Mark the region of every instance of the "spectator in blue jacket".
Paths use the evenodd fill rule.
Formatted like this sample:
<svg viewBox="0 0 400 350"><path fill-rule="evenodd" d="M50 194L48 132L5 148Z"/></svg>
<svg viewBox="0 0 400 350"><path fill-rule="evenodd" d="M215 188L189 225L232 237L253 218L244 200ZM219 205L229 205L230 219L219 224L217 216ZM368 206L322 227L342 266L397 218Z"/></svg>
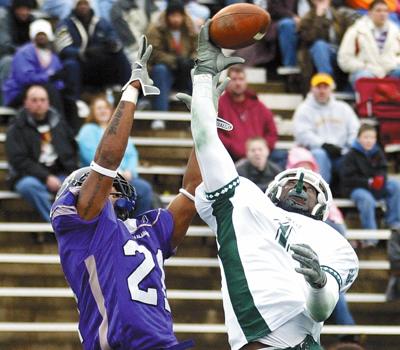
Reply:
<svg viewBox="0 0 400 350"><path fill-rule="evenodd" d="M77 140L79 147L81 166L88 166L94 158L97 147L112 115L112 107L105 97L99 96L92 101L90 108L90 113L87 119L87 123L82 127L77 136ZM129 139L125 153L118 171L135 187L138 196L135 211L135 215L139 215L151 209L152 205L153 191L150 183L143 179L138 177L137 166L138 168L138 153L132 141Z"/></svg>
<svg viewBox="0 0 400 350"><path fill-rule="evenodd" d="M88 0L77 0L75 7L68 17L61 21L56 30L56 40L55 44L60 56L63 61L67 77L66 82L72 89L72 94L75 99L79 99L81 92L83 86L87 86L95 90L102 90L108 86L118 84L123 85L129 78L131 73L130 64L122 49L122 45L110 24L104 19L95 16Z"/></svg>
<svg viewBox="0 0 400 350"><path fill-rule="evenodd" d="M46 86L50 97L51 104L57 108L63 114L63 108L59 91L65 86L62 80L62 65L60 60L56 54L50 49L50 42L55 38L50 23L42 18L33 22L30 27L30 32L31 42L18 49L13 58L11 72L8 78L3 85L4 104L9 106L16 107L20 106L23 101L23 96L28 87L32 85L41 85Z"/></svg>

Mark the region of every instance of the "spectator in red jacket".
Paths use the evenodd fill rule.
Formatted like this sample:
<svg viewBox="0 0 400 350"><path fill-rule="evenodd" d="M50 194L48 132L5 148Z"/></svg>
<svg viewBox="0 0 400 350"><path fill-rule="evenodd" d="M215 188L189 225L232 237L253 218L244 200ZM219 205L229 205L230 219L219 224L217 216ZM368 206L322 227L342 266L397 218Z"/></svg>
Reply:
<svg viewBox="0 0 400 350"><path fill-rule="evenodd" d="M228 76L231 80L226 88L226 92L220 98L219 102L218 115L233 124L233 131L225 131L219 130L219 135L221 140L235 162L240 159L246 157L246 141L251 138L257 137L261 137L265 139L270 150L271 150L270 159L279 165L284 169L286 162L287 152L275 149L275 145L278 138L277 130L272 112L258 99L256 94L248 89L244 67L243 65L235 65L228 69Z"/></svg>

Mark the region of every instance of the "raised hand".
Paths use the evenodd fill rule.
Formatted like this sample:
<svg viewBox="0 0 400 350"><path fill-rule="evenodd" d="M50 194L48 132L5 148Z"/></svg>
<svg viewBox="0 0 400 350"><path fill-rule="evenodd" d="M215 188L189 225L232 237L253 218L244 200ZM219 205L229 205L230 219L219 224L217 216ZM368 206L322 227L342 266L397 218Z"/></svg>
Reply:
<svg viewBox="0 0 400 350"><path fill-rule="evenodd" d="M223 54L220 48L212 44L209 39L209 32L210 20L208 20L202 27L199 34L198 45L198 50L194 73L195 75L202 74L210 74L214 76L230 66L236 64L245 62L243 58L237 57L228 57Z"/></svg>
<svg viewBox="0 0 400 350"><path fill-rule="evenodd" d="M131 65L132 72L131 76L129 80L122 89L123 92L132 82L137 80L140 81L142 92L144 96L151 95L159 95L160 91L157 87L153 86L153 82L150 78L147 69L147 63L150 57L152 50L152 45L148 45L146 36L142 35L140 39L139 49L138 54L137 60Z"/></svg>

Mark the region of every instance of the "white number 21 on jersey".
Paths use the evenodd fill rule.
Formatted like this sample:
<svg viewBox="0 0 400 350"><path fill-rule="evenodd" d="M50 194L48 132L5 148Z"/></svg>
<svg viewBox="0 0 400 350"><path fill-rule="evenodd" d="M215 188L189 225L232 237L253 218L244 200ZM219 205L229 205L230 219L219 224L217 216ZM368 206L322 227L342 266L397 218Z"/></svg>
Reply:
<svg viewBox="0 0 400 350"><path fill-rule="evenodd" d="M139 289L139 284L154 270L156 262L161 271L161 282L163 290L165 306L164 304L165 310L171 311L166 295L165 278L165 273L163 267L163 258L161 249L157 251L157 261L155 262L151 253L145 246L139 244L133 240L129 240L123 247L125 256L134 256L138 253L144 254L144 259L131 274L128 278L128 286L132 300L138 301L150 305L157 305L157 288L149 288L146 290Z"/></svg>

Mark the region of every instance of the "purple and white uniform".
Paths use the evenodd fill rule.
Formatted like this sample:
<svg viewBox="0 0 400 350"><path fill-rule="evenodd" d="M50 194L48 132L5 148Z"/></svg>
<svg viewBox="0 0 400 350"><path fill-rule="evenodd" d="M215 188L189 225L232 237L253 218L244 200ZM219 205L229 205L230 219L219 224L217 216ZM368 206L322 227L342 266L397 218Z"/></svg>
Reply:
<svg viewBox="0 0 400 350"><path fill-rule="evenodd" d="M52 225L57 238L62 267L68 282L77 298L80 318L79 329L83 344L85 350L100 349L160 350L174 347L178 342L173 332L173 323L169 305L166 296L163 265L165 260L172 255L171 241L174 225L172 215L168 210L160 209L149 211L138 219L129 219L123 222L116 217L111 201L107 201L101 213L94 219L87 221L80 218L76 209L76 200L80 187L71 187L58 198L52 206L51 217Z"/></svg>

